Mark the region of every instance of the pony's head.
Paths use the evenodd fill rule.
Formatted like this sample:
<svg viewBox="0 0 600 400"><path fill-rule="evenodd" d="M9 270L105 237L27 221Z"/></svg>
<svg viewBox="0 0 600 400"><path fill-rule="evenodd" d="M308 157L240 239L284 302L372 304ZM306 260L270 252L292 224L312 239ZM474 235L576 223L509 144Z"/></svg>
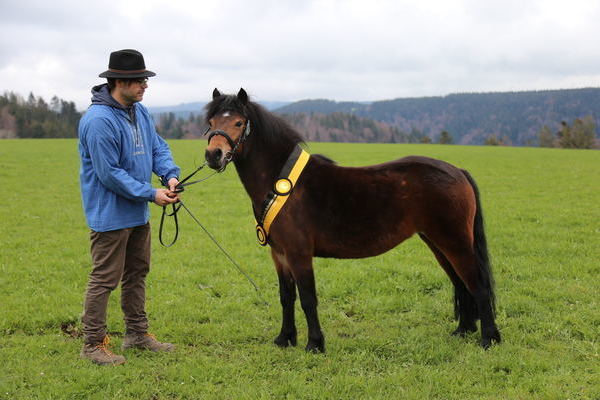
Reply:
<svg viewBox="0 0 600 400"><path fill-rule="evenodd" d="M225 95L220 93L218 89L214 89L211 102L206 105L205 119L208 126L208 143L205 153L205 157L209 167L220 171L224 170L229 162L247 156L255 143L259 143L257 148L287 157L293 146L303 141L299 134L294 130L282 119L269 112L260 105L249 100L248 94L242 87L236 95Z"/></svg>
<svg viewBox="0 0 600 400"><path fill-rule="evenodd" d="M206 106L206 121L208 125L208 144L205 153L205 157L209 167L220 171L224 170L226 166L233 158L238 150L250 133L250 121L247 114L248 96L243 87L236 96L230 95L223 95L215 88L212 95L213 100Z"/></svg>

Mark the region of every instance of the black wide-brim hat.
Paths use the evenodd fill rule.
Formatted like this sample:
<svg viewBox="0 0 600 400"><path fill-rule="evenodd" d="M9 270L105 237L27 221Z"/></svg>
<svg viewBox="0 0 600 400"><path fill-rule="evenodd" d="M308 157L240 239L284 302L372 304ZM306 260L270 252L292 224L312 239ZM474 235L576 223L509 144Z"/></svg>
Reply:
<svg viewBox="0 0 600 400"><path fill-rule="evenodd" d="M145 64L143 56L140 52L132 49L125 49L110 53L108 70L99 74L99 77L108 78L137 78L152 77L156 75L154 72L147 70Z"/></svg>

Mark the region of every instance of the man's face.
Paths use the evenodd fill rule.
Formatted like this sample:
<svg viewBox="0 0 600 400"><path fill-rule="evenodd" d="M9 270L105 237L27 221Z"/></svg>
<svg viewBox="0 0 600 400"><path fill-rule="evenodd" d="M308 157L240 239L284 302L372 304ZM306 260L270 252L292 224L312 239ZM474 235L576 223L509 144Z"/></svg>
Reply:
<svg viewBox="0 0 600 400"><path fill-rule="evenodd" d="M147 81L149 80L146 78L139 78L131 80L116 80L116 86L117 94L126 104L131 105L137 102L142 101L144 94L145 90L148 86Z"/></svg>

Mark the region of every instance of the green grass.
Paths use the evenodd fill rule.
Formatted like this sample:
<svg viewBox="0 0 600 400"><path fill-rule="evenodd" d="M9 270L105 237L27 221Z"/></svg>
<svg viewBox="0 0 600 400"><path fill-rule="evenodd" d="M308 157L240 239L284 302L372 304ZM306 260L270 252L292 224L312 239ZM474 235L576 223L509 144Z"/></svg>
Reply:
<svg viewBox="0 0 600 400"><path fill-rule="evenodd" d="M321 318L329 352L319 355L305 354L306 324L298 305L299 347L281 350L271 343L281 324L276 275L267 250L256 244L251 207L233 168L185 192L185 201L205 225L260 286L269 306L262 305L254 291L187 215L181 217L180 241L170 249L161 248L157 239L159 208L152 205L154 242L152 271L148 279L148 308L152 331L161 339L178 344L175 354L126 353L128 363L120 367L99 367L78 358L82 340L63 331L77 335L84 291L90 267L88 232L80 204L76 140L4 140L0 142L0 178L6 188L0 218L0 399L82 399L86 398L135 399L317 399L600 399L600 295L600 152L550 149L421 145L310 144L309 151L327 154L343 165L367 165L415 153L440 158L471 171L480 188L497 285L498 323L505 342L485 352L478 346L479 332L464 339L449 336L453 329L451 284L424 244L413 238L380 257L358 260L315 259ZM170 143L178 163L188 172L202 160L205 141L175 141ZM121 345L123 327L117 292L110 299L109 326L116 349Z"/></svg>

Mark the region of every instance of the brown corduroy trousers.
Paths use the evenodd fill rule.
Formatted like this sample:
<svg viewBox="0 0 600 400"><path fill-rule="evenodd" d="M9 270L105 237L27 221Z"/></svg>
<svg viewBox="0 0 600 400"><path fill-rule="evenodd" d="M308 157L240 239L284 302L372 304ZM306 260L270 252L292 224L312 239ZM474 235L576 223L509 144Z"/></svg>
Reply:
<svg viewBox="0 0 600 400"><path fill-rule="evenodd" d="M148 329L148 322L145 311L145 279L150 269L151 233L149 223L141 226L105 232L90 231L91 252L93 268L90 274L84 304L84 312L82 317L83 329L86 344L94 344L102 342L107 331L106 320L109 297L112 291L121 283L121 307L124 314L126 333L146 333Z"/></svg>

